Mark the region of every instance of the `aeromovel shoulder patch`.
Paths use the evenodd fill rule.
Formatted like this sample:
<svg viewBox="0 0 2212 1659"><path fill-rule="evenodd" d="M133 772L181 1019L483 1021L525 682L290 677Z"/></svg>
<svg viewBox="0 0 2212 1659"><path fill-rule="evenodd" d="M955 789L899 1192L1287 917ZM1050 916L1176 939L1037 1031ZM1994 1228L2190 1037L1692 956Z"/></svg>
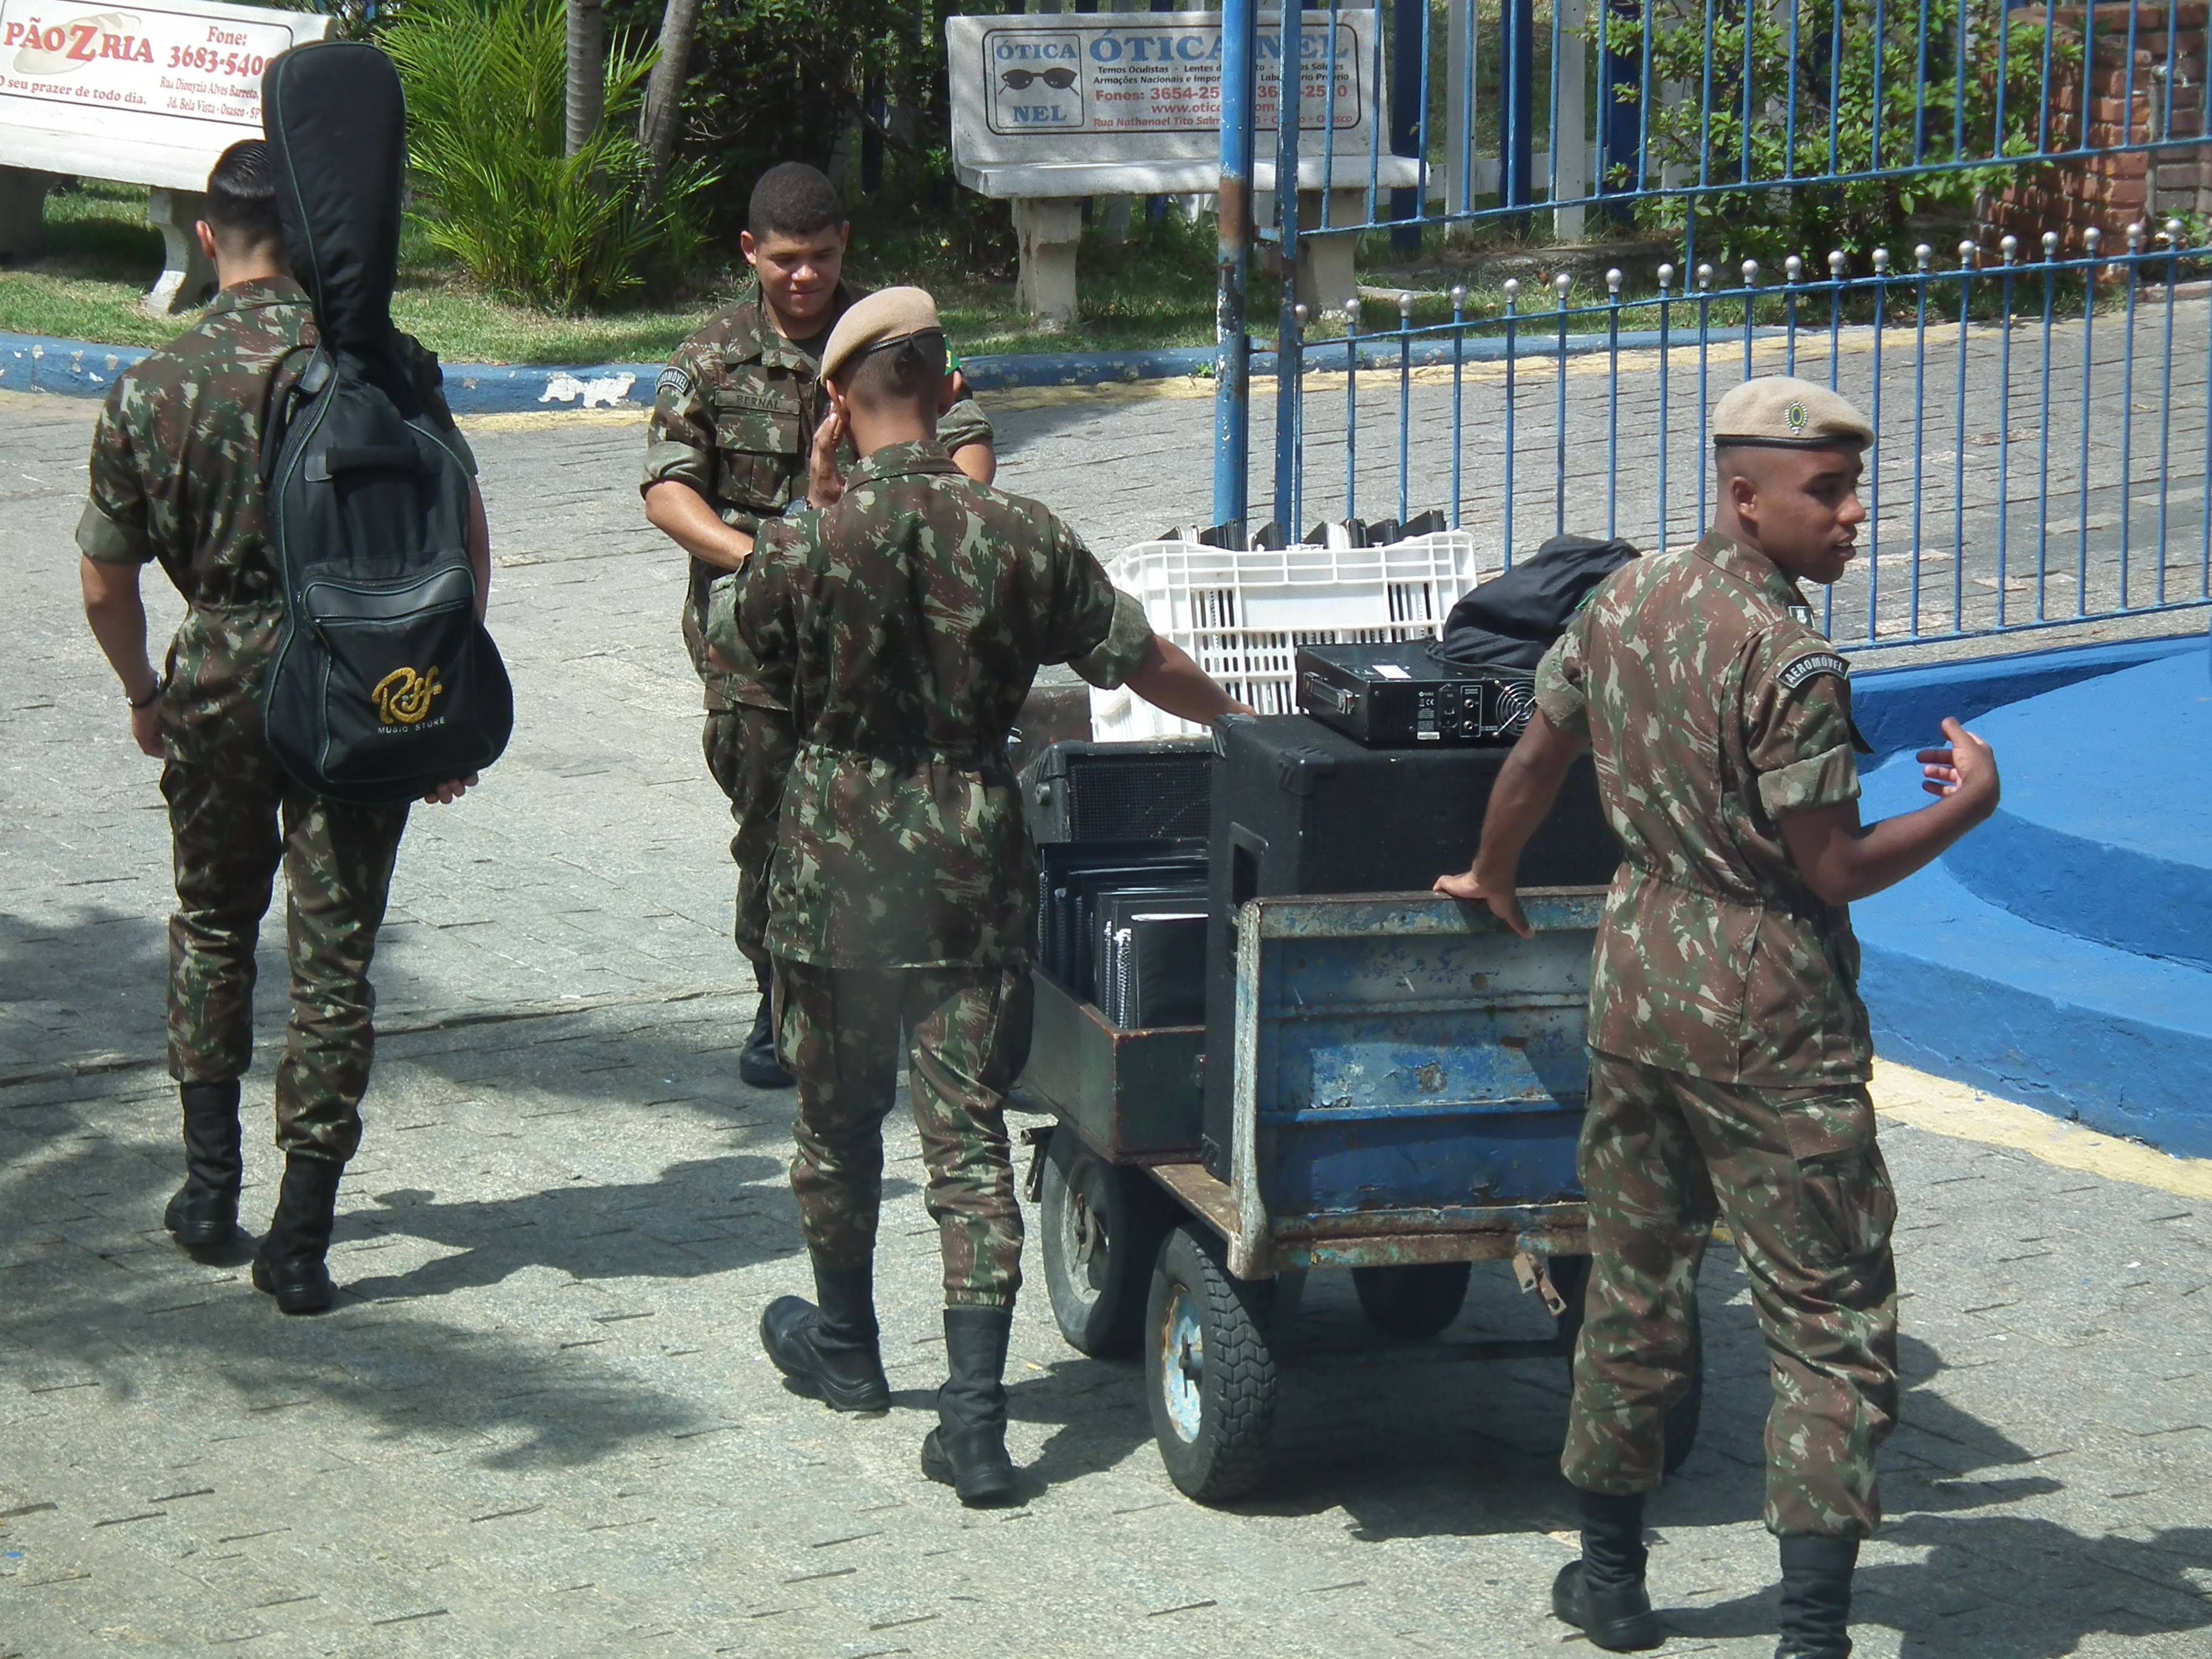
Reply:
<svg viewBox="0 0 2212 1659"><path fill-rule="evenodd" d="M688 398L693 388L693 380L688 371L672 364L660 373L655 385L656 399L665 398L679 403Z"/></svg>
<svg viewBox="0 0 2212 1659"><path fill-rule="evenodd" d="M1847 659L1833 652L1816 652L1796 658L1784 667L1777 676L1777 683L1784 691L1795 691L1814 677L1826 674L1848 681L1850 670Z"/></svg>

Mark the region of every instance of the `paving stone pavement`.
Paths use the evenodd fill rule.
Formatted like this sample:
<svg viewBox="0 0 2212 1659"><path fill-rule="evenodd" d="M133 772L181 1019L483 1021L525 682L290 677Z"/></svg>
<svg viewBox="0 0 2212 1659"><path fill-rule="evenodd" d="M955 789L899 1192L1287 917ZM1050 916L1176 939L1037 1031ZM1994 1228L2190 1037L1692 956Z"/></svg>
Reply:
<svg viewBox="0 0 2212 1659"><path fill-rule="evenodd" d="M378 970L384 1041L332 1256L346 1295L328 1318L283 1321L229 1264L184 1259L159 1227L175 1171L173 1097L160 1065L166 841L152 763L137 757L70 580L88 405L0 399L0 485L15 671L0 714L0 1659L206 1650L337 1655L882 1654L1547 1653L1585 1649L1545 1615L1549 1577L1571 1552L1571 1507L1554 1468L1566 1379L1555 1359L1462 1366L1367 1340L1346 1284L1317 1275L1293 1334L1273 1483L1255 1500L1215 1512L1176 1495L1158 1462L1136 1368L1079 1358L1057 1337L1038 1286L1016 1320L1012 1441L1033 1494L1023 1510L970 1515L915 1468L941 1363L934 1252L911 1128L895 1120L882 1273L894 1413L852 1422L786 1392L757 1351L758 1310L805 1278L786 1185L788 1098L744 1090L732 1071L751 1004L731 947L725 819L696 754L696 695L674 635L681 569L636 514L634 427L488 422L475 432L497 541L494 621L518 682L516 744L479 793L412 825ZM2212 1238L2201 1203L1893 1123L1884 1133L1903 1205L1906 1422L1884 1455L1890 1527L1866 1552L1862 1653L1935 1659L2212 1652ZM1717 1249L1703 1286L1711 1375L1700 1449L1652 1506L1655 1583L1677 1652L1764 1659L1773 1645L1772 1548L1757 1523L1765 1370L1735 1259ZM1005 412L1009 484L1071 502L1102 546L1190 516L1202 489L1202 403L1091 398ZM1542 1314L1499 1269L1482 1269L1456 1334L1540 1335ZM266 1214L276 1159L250 1135L248 1217ZM264 1032L276 1031L282 961L264 957Z"/></svg>

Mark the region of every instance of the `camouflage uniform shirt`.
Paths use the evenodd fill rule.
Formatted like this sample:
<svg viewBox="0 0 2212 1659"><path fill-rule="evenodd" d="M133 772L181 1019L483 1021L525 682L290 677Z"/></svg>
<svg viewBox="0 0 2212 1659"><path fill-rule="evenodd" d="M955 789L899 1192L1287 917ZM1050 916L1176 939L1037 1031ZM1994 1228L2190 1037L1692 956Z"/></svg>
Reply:
<svg viewBox="0 0 2212 1659"><path fill-rule="evenodd" d="M836 505L771 529L739 588L736 626L773 686L787 692L801 745L786 792L771 878L768 949L775 957L834 968L1018 967L1028 959L1036 857L1020 813L1005 742L1039 665L1066 661L1095 685L1117 685L1147 659L1153 638L1135 601L1118 593L1077 535L1040 504L971 483L936 445L886 447L857 465Z"/></svg>
<svg viewBox="0 0 2212 1659"><path fill-rule="evenodd" d="M805 494L811 438L829 410L828 393L817 378L821 349L836 321L866 291L842 283L817 336L801 342L781 336L763 309L757 292L714 317L678 346L656 386L641 489L665 481L683 482L701 495L729 527L753 535ZM722 650L735 672L720 672L708 660L705 635L709 586L726 571L693 557L683 618L684 636L711 710L738 704L779 707L742 651ZM963 399L939 420L939 441L947 451L994 439L989 422L972 399Z"/></svg>
<svg viewBox="0 0 2212 1659"><path fill-rule="evenodd" d="M1845 908L1820 902L1794 868L1778 823L1785 814L1847 802L1859 796L1846 663L1814 629L1802 593L1767 558L1725 538L1710 536L1692 551L1633 561L1598 588L1537 669L1536 701L1553 726L1590 739L1607 817L1626 849L1598 937L1590 994L1590 1046L1603 1053L1718 1082L1778 1088L1869 1078L1872 1054L1865 1011L1856 992L1859 953Z"/></svg>
<svg viewBox="0 0 2212 1659"><path fill-rule="evenodd" d="M157 559L196 613L270 608L281 615L283 584L274 554L267 544L259 448L272 378L289 351L315 338L309 298L295 281L282 277L240 283L218 295L199 325L122 374L110 389L96 425L90 467L90 498L76 536L82 551L94 562L138 565ZM398 340L426 408L456 454L473 474L475 461L445 409L436 356L404 334Z"/></svg>

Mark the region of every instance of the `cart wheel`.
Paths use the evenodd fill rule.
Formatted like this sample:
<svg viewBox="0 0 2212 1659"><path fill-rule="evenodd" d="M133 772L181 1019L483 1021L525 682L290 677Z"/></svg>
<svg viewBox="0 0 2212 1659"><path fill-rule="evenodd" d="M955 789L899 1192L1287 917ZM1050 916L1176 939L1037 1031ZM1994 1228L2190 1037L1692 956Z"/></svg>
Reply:
<svg viewBox="0 0 2212 1659"><path fill-rule="evenodd" d="M1273 1282L1235 1280L1222 1264L1220 1247L1212 1237L1185 1223L1169 1232L1152 1275L1146 1315L1146 1378L1155 1433L1168 1474L1182 1492L1202 1503L1222 1503L1248 1493L1260 1484L1266 1473L1276 1395L1277 1370L1264 1334Z"/></svg>
<svg viewBox="0 0 2212 1659"><path fill-rule="evenodd" d="M1354 1286L1361 1308L1370 1323L1387 1334L1413 1340L1432 1337L1451 1324L1462 1308L1469 1285L1471 1263L1460 1262L1395 1267L1366 1267L1352 1269Z"/></svg>
<svg viewBox="0 0 2212 1659"><path fill-rule="evenodd" d="M1142 1173L1108 1164L1091 1152L1075 1134L1061 1127L1050 1136L1042 1186L1041 1219L1045 1280L1054 1315L1065 1340L1081 1353L1101 1358L1134 1352L1142 1330L1148 1273L1170 1218L1167 1202Z"/></svg>
<svg viewBox="0 0 2212 1659"><path fill-rule="evenodd" d="M1694 1296L1686 1304L1690 1331L1690 1388L1684 1396L1668 1410L1665 1421L1664 1471L1670 1475L1680 1468L1693 1450L1700 1429L1705 1379L1705 1369L1700 1313ZM1575 1348L1581 1326L1590 1265L1589 1257L1553 1257L1549 1264L1555 1287L1569 1305L1558 1320L1559 1333L1571 1374Z"/></svg>

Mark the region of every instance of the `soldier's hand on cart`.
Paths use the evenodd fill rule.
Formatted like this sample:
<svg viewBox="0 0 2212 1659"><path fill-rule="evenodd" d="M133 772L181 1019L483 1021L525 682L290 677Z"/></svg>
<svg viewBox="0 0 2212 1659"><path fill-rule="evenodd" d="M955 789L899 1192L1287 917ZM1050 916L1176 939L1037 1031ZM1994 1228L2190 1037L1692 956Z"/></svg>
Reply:
<svg viewBox="0 0 2212 1659"><path fill-rule="evenodd" d="M1502 880L1486 882L1476 869L1437 878L1431 890L1461 901L1486 902L1493 915L1519 936L1532 939L1534 931L1521 907L1514 884Z"/></svg>
<svg viewBox="0 0 2212 1659"><path fill-rule="evenodd" d="M479 783L479 774L471 775L438 785L422 798L425 805L447 805L459 800L469 788Z"/></svg>
<svg viewBox="0 0 2212 1659"><path fill-rule="evenodd" d="M846 422L834 407L821 422L814 436L810 457L808 495L811 504L817 508L825 508L842 497L843 484L837 453L847 436Z"/></svg>
<svg viewBox="0 0 2212 1659"><path fill-rule="evenodd" d="M1985 796L1993 808L1999 787L1998 773L1991 746L1951 718L1942 722L1948 746L1923 750L1916 757L1923 771L1923 789L1930 794L1944 797L1964 793L1974 797Z"/></svg>

